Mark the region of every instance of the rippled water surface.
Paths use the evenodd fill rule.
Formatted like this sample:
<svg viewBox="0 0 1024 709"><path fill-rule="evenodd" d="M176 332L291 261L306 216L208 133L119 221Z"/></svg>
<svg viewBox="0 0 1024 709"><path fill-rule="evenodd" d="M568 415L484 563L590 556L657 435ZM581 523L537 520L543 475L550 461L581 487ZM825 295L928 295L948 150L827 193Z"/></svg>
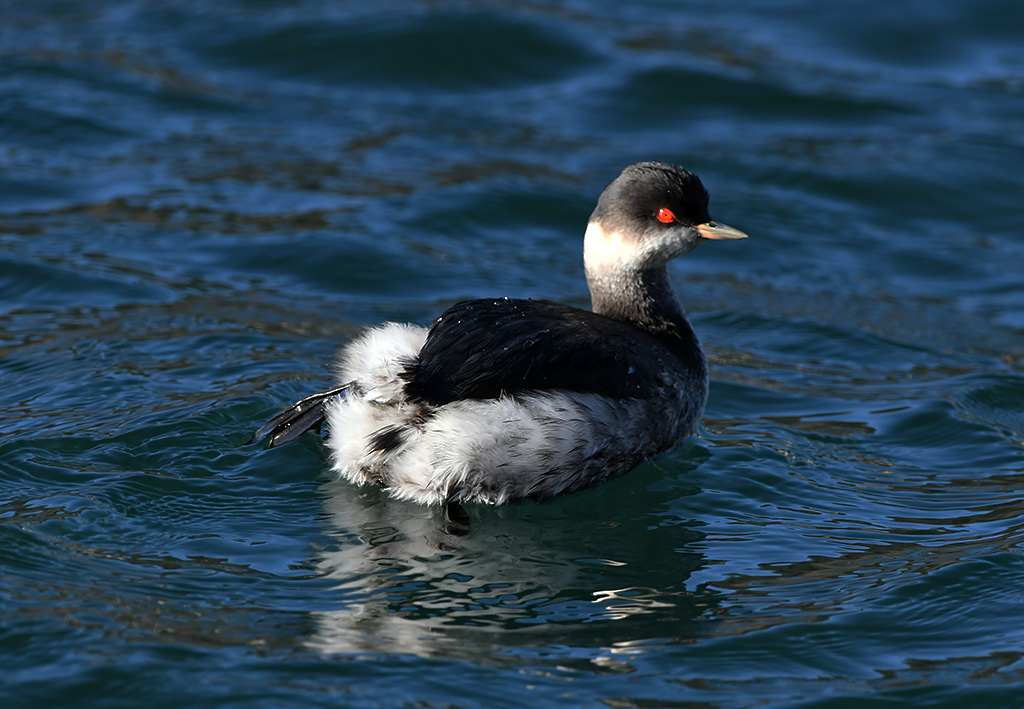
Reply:
<svg viewBox="0 0 1024 709"><path fill-rule="evenodd" d="M893 3L515 2L62 2L0 3L0 704L5 707L134 706L542 706L673 707L1024 706L1024 266L1020 169L1024 162L1024 9L1009 0ZM243 443L277 409L329 382L332 351L366 325L389 319L425 324L459 298L504 295L589 303L581 265L582 230L598 193L627 163L649 158L680 162L699 173L712 194L712 215L751 234L749 241L709 244L673 264L671 273L712 360L712 392L702 434L675 452L603 487L547 503L471 509L472 533L459 540L445 535L439 513L332 480L316 437L270 452Z"/></svg>

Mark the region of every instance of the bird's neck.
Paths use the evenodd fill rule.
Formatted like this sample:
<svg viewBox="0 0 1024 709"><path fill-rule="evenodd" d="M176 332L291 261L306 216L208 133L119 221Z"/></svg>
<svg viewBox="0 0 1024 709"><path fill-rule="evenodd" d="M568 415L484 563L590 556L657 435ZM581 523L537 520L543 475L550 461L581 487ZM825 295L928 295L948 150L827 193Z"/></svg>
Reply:
<svg viewBox="0 0 1024 709"><path fill-rule="evenodd" d="M630 324L663 340L667 346L688 361L692 352L702 359L698 340L671 285L665 265L645 266L646 259L641 246L614 230L605 231L598 221L590 221L585 237L584 252L585 271L595 313Z"/></svg>
<svg viewBox="0 0 1024 709"><path fill-rule="evenodd" d="M631 324L640 329L655 335L695 342L696 336L671 285L665 266L646 269L616 268L587 268L587 279L592 299L592 308L595 313Z"/></svg>

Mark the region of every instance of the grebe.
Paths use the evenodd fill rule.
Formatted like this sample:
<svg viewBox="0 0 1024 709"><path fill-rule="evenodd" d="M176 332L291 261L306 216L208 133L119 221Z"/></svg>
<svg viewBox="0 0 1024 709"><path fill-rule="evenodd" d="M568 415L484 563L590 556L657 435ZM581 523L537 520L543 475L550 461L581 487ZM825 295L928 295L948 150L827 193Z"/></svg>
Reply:
<svg viewBox="0 0 1024 709"><path fill-rule="evenodd" d="M461 502L505 503L527 498L544 499L588 487L625 473L643 461L673 448L698 427L708 392L707 364L701 346L671 287L665 264L709 239L743 239L746 234L709 218L708 194L698 177L685 169L656 161L631 164L602 192L584 235L584 265L592 300L592 312L544 300L484 299L458 303L442 314L429 329L391 322L368 330L342 349L336 369L340 386L302 399L260 428L250 443L271 435L269 447L281 446L327 420L333 470L352 482L377 484L396 497L458 510Z"/></svg>

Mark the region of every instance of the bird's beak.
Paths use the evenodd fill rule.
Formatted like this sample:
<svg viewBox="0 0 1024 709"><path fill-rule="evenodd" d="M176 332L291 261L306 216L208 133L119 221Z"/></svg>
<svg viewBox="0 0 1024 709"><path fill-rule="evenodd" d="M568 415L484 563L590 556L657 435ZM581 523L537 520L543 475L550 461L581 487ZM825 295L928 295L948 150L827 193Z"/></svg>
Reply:
<svg viewBox="0 0 1024 709"><path fill-rule="evenodd" d="M734 240L748 238L747 234L732 227L712 221L705 222L694 227L705 239L726 240Z"/></svg>

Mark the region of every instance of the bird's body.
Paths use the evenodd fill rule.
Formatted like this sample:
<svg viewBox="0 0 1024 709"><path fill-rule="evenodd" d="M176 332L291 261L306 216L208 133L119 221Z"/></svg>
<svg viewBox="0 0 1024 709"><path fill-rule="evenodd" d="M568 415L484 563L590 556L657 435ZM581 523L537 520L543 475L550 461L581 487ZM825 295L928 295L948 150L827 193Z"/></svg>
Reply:
<svg viewBox="0 0 1024 709"><path fill-rule="evenodd" d="M661 163L642 163L628 167L602 194L585 236L585 265L594 307L593 312L546 301L507 299L465 301L450 308L429 329L392 323L368 330L343 348L337 365L339 388L308 397L271 420L254 438L273 433L271 445L278 445L327 420L333 469L352 482L378 484L397 497L429 504L476 502L499 504L525 498L544 499L590 486L629 471L644 460L671 449L697 428L707 396L707 365L698 340L670 286L664 263L708 238L741 239L745 234L711 221L707 214L707 195L695 174Z"/></svg>

